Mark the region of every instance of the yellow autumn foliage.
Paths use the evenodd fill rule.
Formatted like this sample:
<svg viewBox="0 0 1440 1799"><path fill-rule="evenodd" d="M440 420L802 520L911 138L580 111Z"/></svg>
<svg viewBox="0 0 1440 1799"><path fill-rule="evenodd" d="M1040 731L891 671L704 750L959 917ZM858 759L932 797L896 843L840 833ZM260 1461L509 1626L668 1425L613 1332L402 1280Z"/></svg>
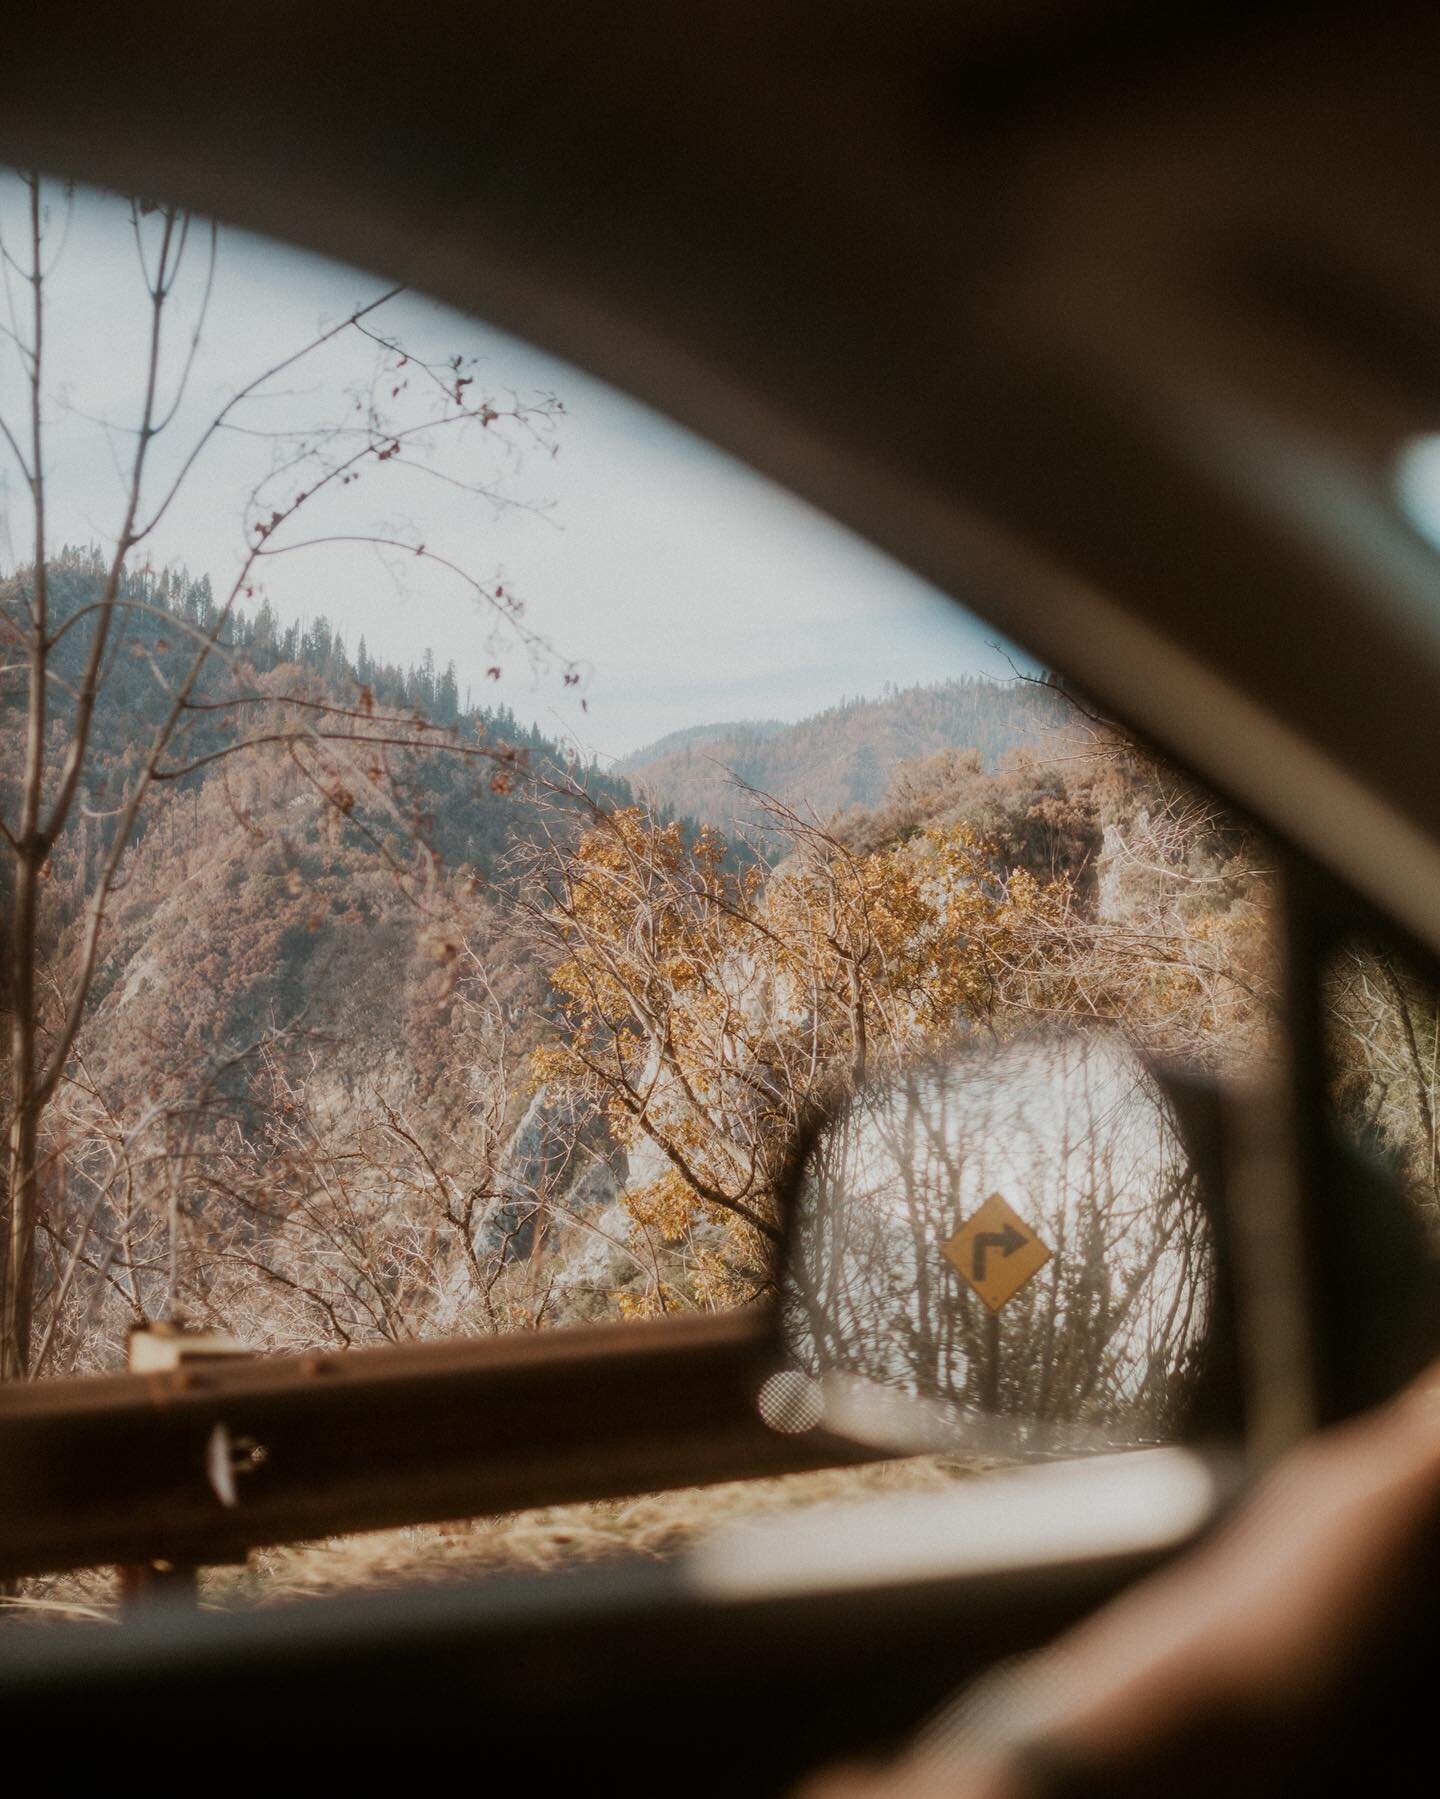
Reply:
<svg viewBox="0 0 1440 1799"><path fill-rule="evenodd" d="M556 953L550 980L563 1009L564 1034L533 1057L531 1078L581 1094L609 1119L613 1139L630 1150L648 1139L666 1159L663 1172L631 1189L626 1202L635 1220L669 1243L688 1240L691 1299L700 1304L734 1303L737 1283L761 1279L774 1226L773 1186L793 1137L813 1105L981 1025L995 1032L1054 975L1047 947L1069 906L1069 888L1000 867L993 846L963 826L929 830L909 842L858 856L822 830L790 820L792 852L776 870L734 865L726 842L711 829L688 841L681 828L633 807L604 816L565 857L546 895L542 916ZM724 1253L693 1237L699 1223L724 1223Z"/></svg>

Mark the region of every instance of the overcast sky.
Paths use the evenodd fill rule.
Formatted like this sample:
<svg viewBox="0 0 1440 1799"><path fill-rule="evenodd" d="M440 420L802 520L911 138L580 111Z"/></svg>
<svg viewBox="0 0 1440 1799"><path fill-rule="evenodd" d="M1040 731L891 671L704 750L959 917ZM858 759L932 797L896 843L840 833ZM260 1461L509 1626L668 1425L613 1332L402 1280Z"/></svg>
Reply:
<svg viewBox="0 0 1440 1799"><path fill-rule="evenodd" d="M813 509L615 390L493 329L406 294L377 314L376 324L422 355L477 354L476 383L502 406L549 392L564 402L553 454L520 440L511 452L477 433L442 472L479 475L513 504L493 505L440 482L373 468L321 522L327 530L411 533L482 577L498 576L525 600L528 623L587 672L579 691L492 637L492 622L453 576L370 548L316 549L272 560L264 570L265 591L282 618L327 614L353 653L362 632L373 655L408 663L428 648L456 662L461 687L604 756L620 755L680 726L742 718L800 718L848 696L972 671L1008 676L1007 653L992 630ZM65 230L63 197L55 190L47 354L50 542L110 543L117 529L124 436L104 424L134 420L144 364L146 305L126 206L82 191ZM383 289L375 279L239 233L224 231L210 310L184 405L155 460L154 497L206 418L238 386ZM175 560L225 586L240 557L243 499L268 468L273 445L259 436L229 435L206 452L148 551L156 566ZM346 389L371 374L376 352L356 339L275 382L244 416L252 429L347 418ZM165 374L175 383L198 309L205 257L197 241L176 289ZM29 506L12 465L0 477L0 565L29 559ZM8 421L24 418L18 361L8 344L0 358L0 409ZM24 253L19 185L4 176L0 221L10 251ZM24 320L25 293L10 273L7 295Z"/></svg>

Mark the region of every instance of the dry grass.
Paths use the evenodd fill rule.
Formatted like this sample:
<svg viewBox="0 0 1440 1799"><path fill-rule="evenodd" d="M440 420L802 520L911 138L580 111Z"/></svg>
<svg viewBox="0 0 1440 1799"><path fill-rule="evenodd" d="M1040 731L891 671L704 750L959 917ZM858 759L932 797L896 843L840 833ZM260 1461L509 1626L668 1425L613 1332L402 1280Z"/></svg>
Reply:
<svg viewBox="0 0 1440 1799"><path fill-rule="evenodd" d="M745 1518L802 1506L821 1509L885 1493L935 1490L973 1471L971 1467L936 1457L919 1458L583 1504L565 1505L431 1526L418 1526L322 1540L256 1552L245 1567L207 1569L201 1576L201 1605L222 1611L295 1603L339 1594L441 1584L515 1572L540 1572L627 1556L661 1559L679 1554L714 1528ZM114 1570L98 1569L24 1582L21 1594L0 1604L8 1622L114 1621L119 1608Z"/></svg>

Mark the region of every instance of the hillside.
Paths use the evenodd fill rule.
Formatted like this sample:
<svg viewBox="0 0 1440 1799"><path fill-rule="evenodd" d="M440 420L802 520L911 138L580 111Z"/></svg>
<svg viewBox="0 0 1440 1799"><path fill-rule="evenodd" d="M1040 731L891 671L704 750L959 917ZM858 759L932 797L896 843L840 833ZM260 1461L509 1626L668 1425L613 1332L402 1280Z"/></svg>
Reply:
<svg viewBox="0 0 1440 1799"><path fill-rule="evenodd" d="M72 1062L44 1121L44 1152L59 1169L45 1224L74 1260L40 1271L45 1373L118 1365L131 1320L184 1311L259 1347L292 1349L506 1330L743 1302L766 1287L775 1189L789 1144L814 1101L901 1054L931 1054L976 1022L1006 1031L1038 1011L1121 1018L1146 1040L1211 1062L1253 1033L1262 917L1248 845L1120 743L1076 739L1069 704L1040 684L956 681L847 702L800 723L698 724L602 775L502 712L463 708L450 667L386 667L346 648L325 620L285 625L264 610L233 620L153 790L106 906ZM98 710L75 823L55 849L44 897L43 1033L86 956L86 920L114 818L196 633L214 624L207 584L174 574L138 577ZM727 819L753 810L725 770L795 807L784 840L747 853ZM83 618L97 571L83 554L51 569L56 618ZM0 790L18 765L20 682L0 678ZM57 670L72 685L81 659L79 631ZM60 748L69 704L60 686L51 722ZM716 820L729 844L692 828L687 812Z"/></svg>
<svg viewBox="0 0 1440 1799"><path fill-rule="evenodd" d="M305 751L317 776L323 752L329 781L346 755L358 760L359 742L343 743L337 733L355 728L385 741L382 780L368 766L345 775L361 797L349 836L357 843L366 803L384 789L385 830L436 854L443 865L497 876L514 848L537 835L535 776L576 784L598 801L625 806L633 798L627 784L576 758L507 709L462 705L453 662L440 667L429 649L408 669L371 658L362 636L353 655L325 617L283 625L264 604L254 613L236 610L227 621L195 687L194 701L164 760L172 768L202 765L165 782L138 820L137 841L181 794L197 806L203 789L255 760L235 747L266 732L291 735L329 709L342 709L327 747L312 741ZM126 577L121 616L97 702L81 791L82 823L57 852L51 898L61 924L88 893L105 840L105 821L165 716L172 691L188 670L198 636L212 629L217 611L208 578L170 570ZM82 619L98 594L103 570L94 552L67 550L48 572L51 613L57 625L50 729L58 742L67 734L87 648L85 631L66 629L70 619ZM10 806L23 761L23 666L0 671L0 806ZM0 585L0 623L6 620L13 595ZM396 748L407 737L428 745L424 750Z"/></svg>
<svg viewBox="0 0 1440 1799"><path fill-rule="evenodd" d="M675 733L617 762L614 770L654 802L727 830L736 821L753 824L760 814L737 783L760 790L821 819L855 807L873 808L883 801L900 766L945 749L977 750L984 770L993 771L1014 749L1051 747L1072 721L1069 707L1055 690L1030 682L1001 682L969 677L889 692L876 699L852 698L798 723L748 722Z"/></svg>

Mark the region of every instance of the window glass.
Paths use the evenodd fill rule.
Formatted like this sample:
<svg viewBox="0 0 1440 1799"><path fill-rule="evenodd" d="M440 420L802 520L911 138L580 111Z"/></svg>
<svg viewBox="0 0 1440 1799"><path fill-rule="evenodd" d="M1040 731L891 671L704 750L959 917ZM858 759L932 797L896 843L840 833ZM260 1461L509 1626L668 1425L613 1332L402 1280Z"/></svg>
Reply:
<svg viewBox="0 0 1440 1799"><path fill-rule="evenodd" d="M1049 1423L1148 1441L1171 1430L1209 1310L1206 1221L1150 1057L1227 1071L1264 1059L1271 992L1268 859L1250 834L962 609L803 505L589 377L418 296L149 202L13 178L0 201L8 286L0 371L0 779L6 900L17 922L5 973L10 1047L4 1374L52 1377L144 1366L159 1336L202 1332L204 1352L327 1350L707 1311L773 1298L795 1144L909 1090L903 1130L930 1150L894 1161L864 1222L867 1301L904 1369L900 1389L1024 1423L1004 1453L1036 1446ZM1021 1236L1042 1259L1002 1299ZM890 1379L854 1345L845 1372Z"/></svg>
<svg viewBox="0 0 1440 1799"><path fill-rule="evenodd" d="M1034 880L1093 879L1094 823L1047 761L1068 728L1066 705L970 617L795 501L574 370L410 293L148 203L11 179L1 217L10 266L3 487L5 818L17 845L31 815L54 837L42 863L12 848L5 875L29 906L18 1002L27 1100L29 1252L12 1270L12 1361L41 1376L122 1367L132 1325L178 1318L271 1351L350 1346L712 1307L752 1298L769 1277L775 1148L804 1095L766 1090L802 1052L745 1024L736 968L768 932L801 959L820 944L819 896L774 866L802 840L824 861L823 822L839 816L862 854L983 805L1020 845ZM807 1051L834 1062L828 1012Z"/></svg>
<svg viewBox="0 0 1440 1799"><path fill-rule="evenodd" d="M1390 944L1358 937L1348 939L1330 961L1326 990L1331 1059L1331 1090L1337 1119L1347 1139L1387 1170L1405 1192L1433 1242L1440 1230L1440 1154L1436 1140L1437 1083L1440 1079L1440 1004L1433 981Z"/></svg>

